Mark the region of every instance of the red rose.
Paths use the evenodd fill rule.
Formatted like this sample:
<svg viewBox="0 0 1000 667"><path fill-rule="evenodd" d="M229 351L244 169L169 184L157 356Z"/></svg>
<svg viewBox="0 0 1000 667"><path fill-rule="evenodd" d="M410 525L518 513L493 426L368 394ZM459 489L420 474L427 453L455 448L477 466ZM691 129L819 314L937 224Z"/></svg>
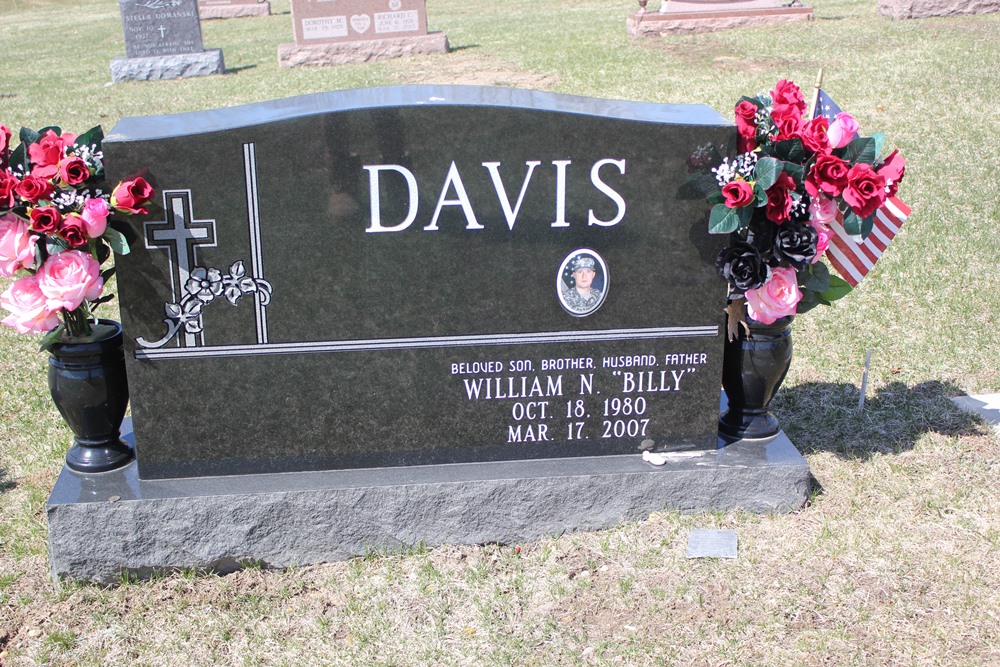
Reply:
<svg viewBox="0 0 1000 667"><path fill-rule="evenodd" d="M879 175L885 178L888 189L887 196L894 196L898 189L898 184L902 180L905 173L905 161L903 157L898 154L898 150L894 150L883 162L876 170Z"/></svg>
<svg viewBox="0 0 1000 667"><path fill-rule="evenodd" d="M843 193L843 198L857 215L863 219L868 218L883 204L886 195L885 188L886 184L885 178L877 173L869 164L860 163L850 168L848 175L848 184Z"/></svg>
<svg viewBox="0 0 1000 667"><path fill-rule="evenodd" d="M807 107L802 93L798 86L791 81L783 80L779 80L771 92L772 103L774 107L783 106L790 106L796 108L799 117L805 114Z"/></svg>
<svg viewBox="0 0 1000 667"><path fill-rule="evenodd" d="M843 190L848 184L849 165L839 157L820 153L816 158L815 162L805 182L805 188L810 197L816 197L820 192L831 197L840 196Z"/></svg>
<svg viewBox="0 0 1000 667"><path fill-rule="evenodd" d="M89 168L84 160L77 156L71 156L61 161L59 165L59 177L65 183L72 186L78 185L86 181L90 176Z"/></svg>
<svg viewBox="0 0 1000 667"><path fill-rule="evenodd" d="M794 138L799 135L802 125L802 114L797 107L788 105L775 105L771 112L771 116L778 130L777 140L785 140Z"/></svg>
<svg viewBox="0 0 1000 667"><path fill-rule="evenodd" d="M123 182L116 187L111 196L111 204L115 208L132 213L144 214L149 211L143 206L153 198L154 188L140 176L131 180Z"/></svg>
<svg viewBox="0 0 1000 667"><path fill-rule="evenodd" d="M24 200L34 204L40 200L50 197L53 192L53 187L48 180L28 175L17 185L16 190L17 194Z"/></svg>
<svg viewBox="0 0 1000 667"><path fill-rule="evenodd" d="M31 209L29 216L31 220L31 229L42 234L53 234L58 230L63 219L61 212L53 206L44 206Z"/></svg>
<svg viewBox="0 0 1000 667"><path fill-rule="evenodd" d="M751 203L755 199L752 186L748 182L741 180L733 180L722 187L722 194L725 200L725 205L730 208L737 208L745 206Z"/></svg>
<svg viewBox="0 0 1000 667"><path fill-rule="evenodd" d="M31 175L43 178L50 178L58 172L58 165L65 153L66 139L50 129L35 143L28 145L28 153L32 166Z"/></svg>
<svg viewBox="0 0 1000 667"><path fill-rule="evenodd" d="M831 150L827 132L829 127L829 122L827 118L820 116L809 121L803 124L800 135L804 147L811 153L829 153Z"/></svg>
<svg viewBox="0 0 1000 667"><path fill-rule="evenodd" d="M15 203L15 198L16 188L19 182L15 176L9 172L5 171L0 171L0 206L8 208L13 207Z"/></svg>
<svg viewBox="0 0 1000 667"><path fill-rule="evenodd" d="M59 236L66 240L70 247L77 247L86 244L88 239L86 224L82 218L77 214L71 213L64 218L58 230Z"/></svg>
<svg viewBox="0 0 1000 667"><path fill-rule="evenodd" d="M768 199L765 212L767 218L776 224L782 224L790 219L793 202L789 194L795 187L794 179L788 174L783 171L778 177L774 185L766 190Z"/></svg>
<svg viewBox="0 0 1000 667"><path fill-rule="evenodd" d="M757 128L755 120L758 109L756 105L747 100L742 100L735 108L735 114L738 133L738 150L740 153L751 151L756 147L756 134Z"/></svg>

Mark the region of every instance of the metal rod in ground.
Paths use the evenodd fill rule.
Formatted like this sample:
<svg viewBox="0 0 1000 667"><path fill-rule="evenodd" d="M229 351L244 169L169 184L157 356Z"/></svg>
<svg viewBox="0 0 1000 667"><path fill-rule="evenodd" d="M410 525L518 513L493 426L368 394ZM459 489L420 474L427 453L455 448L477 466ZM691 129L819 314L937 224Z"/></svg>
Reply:
<svg viewBox="0 0 1000 667"><path fill-rule="evenodd" d="M862 413L864 407L869 371L872 352L870 347L866 352L863 374L858 405L858 413Z"/></svg>

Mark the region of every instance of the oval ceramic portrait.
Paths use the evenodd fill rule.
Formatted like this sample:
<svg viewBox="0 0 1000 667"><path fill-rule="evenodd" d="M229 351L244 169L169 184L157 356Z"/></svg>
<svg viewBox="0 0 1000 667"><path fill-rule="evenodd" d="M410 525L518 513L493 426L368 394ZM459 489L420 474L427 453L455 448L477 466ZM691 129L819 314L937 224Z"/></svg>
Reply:
<svg viewBox="0 0 1000 667"><path fill-rule="evenodd" d="M583 248L569 253L561 263L556 279L556 289L560 304L566 312L575 317L584 317L593 313L602 305L610 287L610 278L605 260L594 250Z"/></svg>

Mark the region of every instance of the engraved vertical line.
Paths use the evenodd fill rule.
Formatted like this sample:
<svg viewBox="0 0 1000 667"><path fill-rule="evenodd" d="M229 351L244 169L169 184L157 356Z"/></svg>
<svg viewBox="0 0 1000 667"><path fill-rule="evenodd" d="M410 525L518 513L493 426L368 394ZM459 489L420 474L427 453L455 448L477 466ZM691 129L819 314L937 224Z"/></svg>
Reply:
<svg viewBox="0 0 1000 667"><path fill-rule="evenodd" d="M247 142L244 146L244 157L248 214L248 221L251 250L251 275L256 280L263 278L259 213L255 148L255 144ZM260 299L255 294L255 306L257 333L257 340L260 345L268 342L266 310Z"/></svg>

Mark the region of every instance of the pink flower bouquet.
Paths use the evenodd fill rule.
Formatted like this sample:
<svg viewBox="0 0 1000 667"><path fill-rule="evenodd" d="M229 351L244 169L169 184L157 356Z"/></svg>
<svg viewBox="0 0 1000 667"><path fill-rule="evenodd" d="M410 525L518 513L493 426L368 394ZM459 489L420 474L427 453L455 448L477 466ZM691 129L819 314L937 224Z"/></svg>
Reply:
<svg viewBox="0 0 1000 667"><path fill-rule="evenodd" d="M11 149L11 132L0 124L0 278L17 277L0 296L0 306L8 313L0 321L22 333L49 333L42 346L58 338L83 338L93 333L93 308L113 297L103 294L105 284L115 269L100 269L114 251L126 255L129 249L123 225L114 215L144 213L154 194L152 186L141 177L129 179L109 189L104 176L101 127L96 127L79 136L50 127L37 132L22 128L18 147Z"/></svg>

